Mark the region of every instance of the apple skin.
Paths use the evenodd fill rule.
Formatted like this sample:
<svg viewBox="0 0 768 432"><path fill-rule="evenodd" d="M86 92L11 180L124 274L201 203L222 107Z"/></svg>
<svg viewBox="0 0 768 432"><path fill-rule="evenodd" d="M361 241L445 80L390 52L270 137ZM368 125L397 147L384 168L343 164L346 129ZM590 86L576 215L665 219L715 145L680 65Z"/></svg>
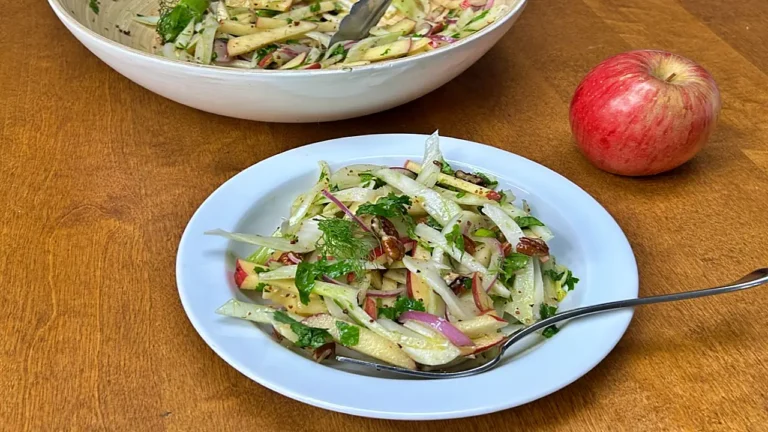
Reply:
<svg viewBox="0 0 768 432"><path fill-rule="evenodd" d="M624 53L605 60L588 73L576 90L570 106L570 124L575 141L586 158L599 168L611 173L629 176L653 175L676 168L691 159L704 145L715 128L721 105L719 90L713 78L705 69L685 57L662 51L643 50Z"/></svg>

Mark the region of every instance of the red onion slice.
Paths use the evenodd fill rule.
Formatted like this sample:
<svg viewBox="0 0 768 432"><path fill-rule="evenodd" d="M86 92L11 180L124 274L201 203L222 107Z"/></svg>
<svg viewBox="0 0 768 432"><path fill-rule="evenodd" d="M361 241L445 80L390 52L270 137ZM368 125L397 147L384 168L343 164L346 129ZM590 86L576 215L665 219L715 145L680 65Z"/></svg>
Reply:
<svg viewBox="0 0 768 432"><path fill-rule="evenodd" d="M409 177L410 178L415 179L417 175L413 172L405 168L401 167L395 167L393 166L388 168L392 170Z"/></svg>
<svg viewBox="0 0 768 432"><path fill-rule="evenodd" d="M351 210L335 197L327 190L323 190L322 193L323 195L336 205L347 215L354 221L360 225L363 230L367 232L371 232L371 230L364 224L362 220L355 215Z"/></svg>
<svg viewBox="0 0 768 432"><path fill-rule="evenodd" d="M440 42L453 43L459 40L448 36L440 35L432 35L427 37L432 40L434 42Z"/></svg>
<svg viewBox="0 0 768 432"><path fill-rule="evenodd" d="M377 298L382 298L395 297L401 294L405 291L405 287L401 287L394 290L385 291L377 290L368 290L367 296Z"/></svg>
<svg viewBox="0 0 768 432"><path fill-rule="evenodd" d="M219 39L216 39L214 43L213 47L216 54L216 62L222 62L220 63L230 62L231 60L230 55L229 57L227 46L227 42Z"/></svg>
<svg viewBox="0 0 768 432"><path fill-rule="evenodd" d="M455 326L445 319L425 312L413 311L407 311L399 316L399 321L414 320L425 324L444 335L451 343L457 346L470 346L474 345L473 341L459 330Z"/></svg>
<svg viewBox="0 0 768 432"><path fill-rule="evenodd" d="M287 257L293 264L298 264L302 262L302 260L292 252L288 252Z"/></svg>

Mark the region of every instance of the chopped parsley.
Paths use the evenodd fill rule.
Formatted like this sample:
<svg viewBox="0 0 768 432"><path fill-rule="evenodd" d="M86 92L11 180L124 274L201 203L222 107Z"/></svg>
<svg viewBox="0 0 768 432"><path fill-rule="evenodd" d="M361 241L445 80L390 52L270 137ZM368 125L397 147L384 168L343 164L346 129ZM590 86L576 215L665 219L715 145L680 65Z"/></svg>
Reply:
<svg viewBox="0 0 768 432"><path fill-rule="evenodd" d="M491 180L488 176L483 173L479 172L476 172L473 174L479 177L483 180L483 186L484 186L491 189L498 185L498 181L494 180Z"/></svg>
<svg viewBox="0 0 768 432"><path fill-rule="evenodd" d="M378 309L378 316L395 320L403 313L410 310L421 311L426 311L425 307L422 301L408 298L409 297L399 297L395 302L392 307L382 307Z"/></svg>
<svg viewBox="0 0 768 432"><path fill-rule="evenodd" d="M381 55L381 56L385 56L389 54L391 52L391 48L387 48Z"/></svg>
<svg viewBox="0 0 768 432"><path fill-rule="evenodd" d="M484 18L488 15L489 11L490 10L485 10L470 20L467 24L468 25L478 21Z"/></svg>
<svg viewBox="0 0 768 432"><path fill-rule="evenodd" d="M362 183L362 187L368 187L372 181L374 185L374 189L377 189L387 184L384 181L375 176L370 172L362 172L358 175ZM340 46L342 49L344 48Z"/></svg>
<svg viewBox="0 0 768 432"><path fill-rule="evenodd" d="M266 283L260 283L253 289L258 292L263 292L267 285Z"/></svg>
<svg viewBox="0 0 768 432"><path fill-rule="evenodd" d="M515 272L524 268L527 264L530 257L526 255L514 252L504 259L501 266L501 270L499 274L499 278L505 285L509 286L513 283L515 276Z"/></svg>
<svg viewBox="0 0 768 432"><path fill-rule="evenodd" d="M256 54L257 58L261 59L278 49L278 45L274 44L270 44L270 45L265 46L256 50ZM324 174L325 176L325 172L321 172L321 178L320 178L322 181Z"/></svg>
<svg viewBox="0 0 768 432"><path fill-rule="evenodd" d="M484 228L480 228L474 232L474 236L478 237L489 238L497 238L497 233L489 229Z"/></svg>
<svg viewBox="0 0 768 432"><path fill-rule="evenodd" d="M173 7L171 1L166 0L161 2L160 11L160 18L157 25L156 30L161 37L164 43L173 42L178 36L187 26L192 20L200 20L209 5L209 0L181 0Z"/></svg>
<svg viewBox="0 0 768 432"><path fill-rule="evenodd" d="M298 338L295 344L299 347L303 348L307 347L315 349L320 347L333 340L328 331L324 329L310 327L295 320L282 311L276 311L273 315L275 321L286 324L289 324L292 331L296 334Z"/></svg>
<svg viewBox="0 0 768 432"><path fill-rule="evenodd" d="M568 291L573 291L575 288L575 284L579 282L579 278L574 277L570 270L563 272L558 272L554 269L550 269L543 271L543 274L549 277L552 281L557 282L562 280L562 284L566 289ZM564 275L566 279L563 279Z"/></svg>
<svg viewBox="0 0 768 432"><path fill-rule="evenodd" d="M447 162L443 161L440 162L436 161L435 162L440 164L441 172L441 173L452 176L456 173L455 172L452 168Z"/></svg>
<svg viewBox="0 0 768 432"><path fill-rule="evenodd" d="M390 218L395 217L401 217L405 223L407 228L409 237L414 238L416 237L414 232L415 224L412 217L408 213L408 208L411 204L411 198L405 194L399 196L391 191L387 196L380 198L373 204L369 203L361 205L357 210L356 215L370 215L386 217Z"/></svg>
<svg viewBox="0 0 768 432"><path fill-rule="evenodd" d="M445 234L445 237L449 245L453 245L456 249L460 250L463 254L465 250L464 237L458 224L456 224L449 233Z"/></svg>
<svg viewBox="0 0 768 432"><path fill-rule="evenodd" d="M324 276L334 278L357 272L362 266L360 261L350 260L346 260L330 262L323 258L314 263L303 261L298 264L296 272L295 281L296 286L299 292L300 301L304 304L309 304L309 296L313 289L316 281Z"/></svg>
<svg viewBox="0 0 768 432"><path fill-rule="evenodd" d="M319 2L315 2L311 4L309 8L310 12L315 13L319 12L321 8Z"/></svg>
<svg viewBox="0 0 768 432"><path fill-rule="evenodd" d="M462 283L464 286L464 288L471 292L472 288L472 278L465 278Z"/></svg>
<svg viewBox="0 0 768 432"><path fill-rule="evenodd" d="M456 198L460 198L464 197L467 193L465 191L461 191L456 194Z"/></svg>
<svg viewBox="0 0 768 432"><path fill-rule="evenodd" d="M555 315L557 311L557 306L552 306L542 303L540 307L540 318L543 320L551 317ZM546 338L550 338L560 330L554 325L551 325L543 330L542 335Z"/></svg>
<svg viewBox="0 0 768 432"><path fill-rule="evenodd" d="M442 230L442 226L440 224L436 219L431 216L428 216L425 223L434 229L438 230Z"/></svg>
<svg viewBox="0 0 768 432"><path fill-rule="evenodd" d="M339 331L340 335L339 340L342 345L349 347L357 345L359 341L360 328L354 325L348 324L342 321L336 321L336 326Z"/></svg>
<svg viewBox="0 0 768 432"><path fill-rule="evenodd" d="M100 4L98 0L90 0L89 3L89 7L95 14L99 14L100 10Z"/></svg>
<svg viewBox="0 0 768 432"><path fill-rule="evenodd" d="M536 218L532 216L519 216L514 218L515 221L520 228L525 228L533 226L544 226L544 224Z"/></svg>
<svg viewBox="0 0 768 432"><path fill-rule="evenodd" d="M335 56L339 55L343 57L347 54L347 50L344 49L344 45L340 43L336 45L336 47L330 52L329 57Z"/></svg>

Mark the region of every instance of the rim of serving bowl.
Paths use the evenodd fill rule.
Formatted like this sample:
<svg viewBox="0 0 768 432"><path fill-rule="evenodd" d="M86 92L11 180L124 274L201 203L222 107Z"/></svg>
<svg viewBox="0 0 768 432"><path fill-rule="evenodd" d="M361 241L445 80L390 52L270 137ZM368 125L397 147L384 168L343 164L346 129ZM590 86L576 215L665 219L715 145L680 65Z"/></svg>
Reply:
<svg viewBox="0 0 768 432"><path fill-rule="evenodd" d="M268 70L264 69L241 69L215 65L205 65L169 59L162 56L128 46L104 36L88 28L73 16L71 12L61 4L59 0L48 0L49 4L61 20L66 20L73 26L88 36L101 43L147 58L151 61L167 64L173 67L188 68L204 71L218 72L235 75L268 74L294 76L310 76L320 74L347 74L362 71L391 68L395 64L403 64L416 61L421 58L425 58L446 53L456 47L467 44L488 34L522 11L527 4L529 0L519 0L502 19L496 21L484 29L445 47L413 56L359 66L354 66L347 69Z"/></svg>

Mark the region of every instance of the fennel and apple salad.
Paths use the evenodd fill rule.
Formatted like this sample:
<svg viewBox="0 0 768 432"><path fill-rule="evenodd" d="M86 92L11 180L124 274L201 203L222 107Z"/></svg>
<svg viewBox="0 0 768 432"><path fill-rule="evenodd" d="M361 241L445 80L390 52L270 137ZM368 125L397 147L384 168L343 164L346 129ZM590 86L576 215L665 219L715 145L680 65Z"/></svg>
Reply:
<svg viewBox="0 0 768 432"><path fill-rule="evenodd" d="M452 365L477 356L501 343L509 326L526 325L551 316L579 280L550 253L547 243L554 236L544 223L533 215L525 200L517 207L512 193L497 189L498 182L485 173L454 170L442 157L437 132L427 139L423 162L406 161L403 167L352 165L333 172L326 162L319 162L320 174L316 183L292 203L289 216L271 236L213 230L206 233L260 246L251 256L237 260L233 279L240 289L258 293L267 305L231 300L217 310L219 314L271 325L276 338L304 349L319 361L333 356L338 345L402 368ZM549 338L559 330L551 325L541 333Z"/></svg>
<svg viewBox="0 0 768 432"><path fill-rule="evenodd" d="M511 8L504 4L494 4L496 0L394 0L376 27L371 29L369 37L358 41L342 41L329 46L331 38L355 2L354 0L289 0L162 0L158 16L135 16L136 21L156 28L163 56L176 60L248 69L334 69L351 67L423 53L451 44L485 28L508 12Z"/></svg>

